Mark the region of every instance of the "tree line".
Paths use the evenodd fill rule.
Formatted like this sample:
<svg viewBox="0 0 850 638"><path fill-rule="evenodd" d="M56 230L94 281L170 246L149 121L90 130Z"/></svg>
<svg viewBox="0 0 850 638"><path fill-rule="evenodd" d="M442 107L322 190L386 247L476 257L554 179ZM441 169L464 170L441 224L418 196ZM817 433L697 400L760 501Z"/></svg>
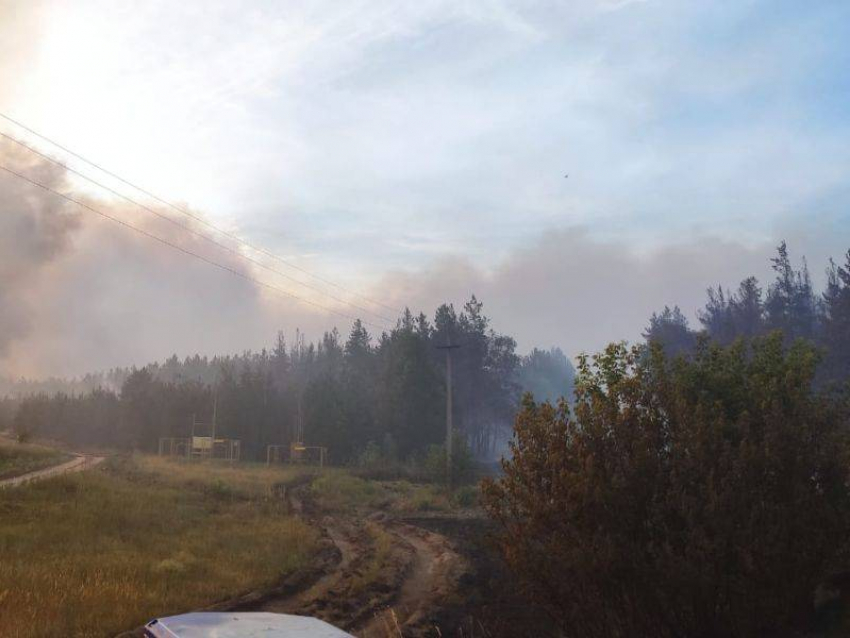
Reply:
<svg viewBox="0 0 850 638"><path fill-rule="evenodd" d="M801 338L817 346L823 352L823 360L817 372L818 384L842 382L850 378L850 249L845 256L843 265L829 260L825 290L819 293L815 292L805 258L799 268L794 267L784 240L771 260L774 277L765 291L755 276L746 277L733 292L718 285L707 290L707 304L697 313L702 330L693 330L678 306L666 307L662 311L653 314L643 335L648 341L660 344L670 356L694 352L700 334L721 345L727 345L740 338L747 340L780 330L787 345Z"/></svg>
<svg viewBox="0 0 850 638"><path fill-rule="evenodd" d="M692 330L678 306L652 315L642 344L613 343L596 355L579 357L574 396L547 403L525 396L500 477L484 480L482 502L497 524L496 543L520 586L555 621L559 635L606 638L612 636L705 636L733 638L847 634L850 584L850 250L843 265L830 262L825 290L816 294L805 263L795 269L783 241L772 261L775 277L764 292L755 277L747 277L734 292L710 287L706 305L698 314L702 330Z"/></svg>
<svg viewBox="0 0 850 638"><path fill-rule="evenodd" d="M104 383L86 391L37 392L5 399L0 406L7 425L22 435L55 438L75 444L156 451L159 437L188 437L193 420L209 425L215 404L217 435L240 439L245 458L262 459L268 444L289 444L302 431L305 444L327 446L334 463L354 463L366 450L394 460L408 459L445 440L445 353L437 347L448 344L461 346L453 351L454 424L473 453L480 457L495 457L505 445L521 394L527 390L546 400L569 392L575 370L560 349L534 350L524 357L517 355L515 339L493 330L480 302L473 296L458 313L450 303L438 307L433 319L406 311L393 329L374 338L358 319L344 339L335 328L316 343L306 343L300 333L291 345L279 334L273 348L237 356L170 358L163 363L128 370L116 369L101 377Z"/></svg>
<svg viewBox="0 0 850 638"><path fill-rule="evenodd" d="M504 475L484 484L483 503L500 528L495 537L504 557L532 600L551 613L562 635L605 638L612 636L705 636L735 638L847 634L846 611L850 558L850 445L847 395L815 391L814 380L820 355L810 342L801 339L786 345L780 332L723 346L702 338L690 354L670 360L658 342L631 348L615 343L596 356L580 358L574 402L536 403L528 397L516 420L510 455L503 461Z"/></svg>

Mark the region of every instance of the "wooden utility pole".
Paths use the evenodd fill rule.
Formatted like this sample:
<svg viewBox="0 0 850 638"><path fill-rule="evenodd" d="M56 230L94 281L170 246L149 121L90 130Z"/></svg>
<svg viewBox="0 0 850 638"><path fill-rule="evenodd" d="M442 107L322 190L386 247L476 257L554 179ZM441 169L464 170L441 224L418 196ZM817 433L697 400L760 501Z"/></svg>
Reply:
<svg viewBox="0 0 850 638"><path fill-rule="evenodd" d="M301 388L298 389L297 410L297 425L296 440L299 444L303 444L304 440L303 424L302 403L302 392Z"/></svg>
<svg viewBox="0 0 850 638"><path fill-rule="evenodd" d="M216 432L217 410L217 391L214 395L214 400L212 420L212 431L211 444L209 453L211 459L214 458L214 451Z"/></svg>
<svg viewBox="0 0 850 638"><path fill-rule="evenodd" d="M445 445L446 453L446 467L447 485L451 488L452 478L452 458L453 436L453 417L452 394L452 350L459 348L459 345L449 344L442 346L437 346L437 349L445 350L446 354L446 382L447 386L446 397L446 441Z"/></svg>

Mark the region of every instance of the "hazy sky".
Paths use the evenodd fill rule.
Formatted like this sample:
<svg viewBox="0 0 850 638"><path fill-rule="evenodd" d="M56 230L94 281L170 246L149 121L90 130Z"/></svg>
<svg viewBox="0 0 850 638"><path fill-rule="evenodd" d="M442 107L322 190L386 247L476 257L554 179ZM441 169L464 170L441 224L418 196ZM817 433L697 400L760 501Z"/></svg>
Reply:
<svg viewBox="0 0 850 638"><path fill-rule="evenodd" d="M179 202L302 267L391 304L432 311L434 303L480 295L499 329L516 335L521 347L559 345L571 354L621 338L636 339L651 310L677 302L692 317L709 283L735 284L750 273L766 278L771 247L786 237L795 256L806 255L817 280L828 258L850 249L850 2L593 0L566 2L290 2L63 0L0 0L0 110L170 200ZM155 245L86 219L61 227L67 237L28 263L9 249L42 232L32 219L53 220L49 198L0 175L0 203L8 218L2 243L0 318L16 318L0 341L0 373L59 374L195 351L239 350L269 343L278 326L291 335L297 325L312 335L334 324L347 331L347 320L283 301ZM56 176L64 188L147 225L145 216L71 176ZM346 313L360 313L236 259L236 267ZM54 294L60 289L77 307L66 317ZM0 147L5 164L26 162L7 144ZM50 148L2 121L0 130ZM182 242L173 229L161 227L163 235Z"/></svg>

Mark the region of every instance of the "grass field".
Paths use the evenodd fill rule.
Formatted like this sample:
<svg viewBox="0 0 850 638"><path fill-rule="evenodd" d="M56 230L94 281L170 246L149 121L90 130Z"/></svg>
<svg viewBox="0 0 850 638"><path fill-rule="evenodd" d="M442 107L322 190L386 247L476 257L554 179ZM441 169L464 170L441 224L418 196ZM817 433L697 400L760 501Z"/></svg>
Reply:
<svg viewBox="0 0 850 638"><path fill-rule="evenodd" d="M108 461L102 469L57 478L0 493L0 634L5 637L112 636L154 617L199 607L269 583L307 563L316 549L317 533L287 512L284 501L275 494L275 485L297 479L297 470L243 465L237 468L171 462L155 458L139 457Z"/></svg>
<svg viewBox="0 0 850 638"><path fill-rule="evenodd" d="M279 502L275 490L282 485L292 484L317 472L316 468L309 466L275 465L269 466L258 463L238 463L233 465L223 462L189 462L154 456L138 456L133 459L133 471L155 475L158 480L172 486L187 487L224 496L254 500L271 499Z"/></svg>
<svg viewBox="0 0 850 638"><path fill-rule="evenodd" d="M57 464L71 457L57 450L34 445L20 444L10 440L0 438L0 480L16 476Z"/></svg>
<svg viewBox="0 0 850 638"><path fill-rule="evenodd" d="M403 514L430 511L447 511L457 507L467 507L475 503L477 496L477 487L473 486L460 487L451 494L439 485L414 483L404 480L376 481L360 478L343 469L328 469L310 485L312 494L323 509L331 511L347 510L361 508L385 510Z"/></svg>

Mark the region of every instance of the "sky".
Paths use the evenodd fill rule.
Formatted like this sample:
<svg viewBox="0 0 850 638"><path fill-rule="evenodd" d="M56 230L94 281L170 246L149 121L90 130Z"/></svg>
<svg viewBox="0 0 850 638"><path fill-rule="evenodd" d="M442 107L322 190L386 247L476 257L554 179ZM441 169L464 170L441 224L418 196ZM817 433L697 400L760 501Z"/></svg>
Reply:
<svg viewBox="0 0 850 638"><path fill-rule="evenodd" d="M850 5L845 2L635 0L336 2L53 0L0 0L0 111L132 182L286 261L275 261L219 235L225 251L4 140L0 161L89 204L254 279L248 281L149 239L7 174L0 174L0 275L0 375L64 375L180 354L234 352L270 344L278 328L291 337L297 327L313 338L335 325L346 333L352 316L373 320L372 333L385 329L388 307L432 311L437 303L480 297L496 329L515 336L521 348L560 346L570 355L602 348L610 340L638 339L651 311L677 303L694 322L708 285L734 286L751 273L768 283L771 251L785 238L795 259L806 257L817 283L830 256L840 259L850 246L850 36ZM85 165L5 120L0 130L170 217L176 212ZM197 234L210 229L189 219ZM349 290L385 304L377 307Z"/></svg>

